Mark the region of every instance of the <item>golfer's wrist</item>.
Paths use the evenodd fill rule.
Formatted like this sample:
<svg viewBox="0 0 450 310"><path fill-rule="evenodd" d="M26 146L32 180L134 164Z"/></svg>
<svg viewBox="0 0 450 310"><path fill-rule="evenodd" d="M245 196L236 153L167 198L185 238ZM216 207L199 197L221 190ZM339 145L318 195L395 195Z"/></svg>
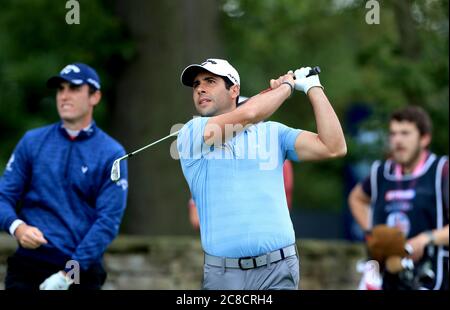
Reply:
<svg viewBox="0 0 450 310"><path fill-rule="evenodd" d="M9 233L13 236L15 237L15 233L17 229L21 224L25 224L25 222L19 219L17 219L13 221L9 228Z"/></svg>
<svg viewBox="0 0 450 310"><path fill-rule="evenodd" d="M289 82L287 81L283 81L285 82L282 82L280 86L285 85L287 85L289 88L289 97L291 97L293 92L294 92L294 88L295 89L293 85Z"/></svg>
<svg viewBox="0 0 450 310"><path fill-rule="evenodd" d="M323 93L323 86L319 85L309 85L305 86L305 94L309 96L312 96Z"/></svg>

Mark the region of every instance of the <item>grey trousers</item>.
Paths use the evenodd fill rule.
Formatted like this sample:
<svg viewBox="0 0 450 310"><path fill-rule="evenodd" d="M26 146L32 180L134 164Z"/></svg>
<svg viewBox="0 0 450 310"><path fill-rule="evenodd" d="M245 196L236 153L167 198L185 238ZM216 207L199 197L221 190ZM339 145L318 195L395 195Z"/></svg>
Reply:
<svg viewBox="0 0 450 310"><path fill-rule="evenodd" d="M299 262L298 257L294 255L278 262L270 264L270 266L262 266L254 269L244 270L233 268L225 268L204 264L203 271L203 282L202 289L207 290L297 290L299 282Z"/></svg>

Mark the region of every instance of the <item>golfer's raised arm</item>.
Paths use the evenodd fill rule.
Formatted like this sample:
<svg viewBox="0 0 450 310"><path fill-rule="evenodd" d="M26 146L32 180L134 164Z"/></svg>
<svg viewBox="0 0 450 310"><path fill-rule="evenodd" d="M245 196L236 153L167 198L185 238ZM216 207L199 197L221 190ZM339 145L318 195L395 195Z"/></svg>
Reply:
<svg viewBox="0 0 450 310"><path fill-rule="evenodd" d="M345 139L339 120L333 108L324 92L317 75L306 77L307 73L309 72L309 68L302 68L295 71L296 80L295 81L295 89L303 91L307 94L313 109L317 127L317 133L307 131L303 131L297 138L295 144L296 152L300 160L318 160L339 157L346 155L347 149Z"/></svg>
<svg viewBox="0 0 450 310"><path fill-rule="evenodd" d="M205 127L204 136L205 142L210 145L220 143L232 138L233 134L242 130L247 125L257 123L271 116L292 93L294 82L292 74L286 74L278 79L271 81L272 90L251 97L246 103L230 112L211 117Z"/></svg>

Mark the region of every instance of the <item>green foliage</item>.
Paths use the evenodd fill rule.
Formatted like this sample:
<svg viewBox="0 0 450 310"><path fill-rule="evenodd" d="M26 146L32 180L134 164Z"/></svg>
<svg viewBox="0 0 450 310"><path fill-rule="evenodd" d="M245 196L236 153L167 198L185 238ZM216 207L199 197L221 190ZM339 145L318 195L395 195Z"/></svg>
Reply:
<svg viewBox="0 0 450 310"><path fill-rule="evenodd" d="M242 84L241 91L242 95L252 95L268 87L269 80L299 66L318 65L322 68L321 81L346 131L348 154L345 159L324 163L300 164L295 166L295 177L294 204L320 208L341 208L346 198L342 189L344 166L360 160L383 158L385 151L383 136L386 131L388 115L396 108L409 104L420 104L431 113L435 128L432 149L439 154L447 154L448 147L448 1L380 1L380 25L370 25L365 22L366 12L365 1L323 0L314 1L282 0L223 0L222 31L226 53L240 71ZM312 108L303 94L296 93L272 118L293 127L316 131ZM373 111L372 117L360 124L360 130L371 131L378 134L378 139L368 144L362 144L348 132L345 115L354 103L364 103ZM407 4L411 19L400 14L395 5ZM408 48L410 42L415 48Z"/></svg>
<svg viewBox="0 0 450 310"><path fill-rule="evenodd" d="M103 100L95 112L96 122L106 126L106 116L112 103L110 93L114 79L122 63L133 55L134 47L126 38L126 33L120 21L111 11L109 2L98 0L80 1L80 24L67 25L65 17L68 11L65 7L65 1L42 0L3 0L0 15L0 127L1 134L0 145L0 163L2 168L19 138L28 129L58 120L53 91L46 89L45 82L51 76L59 72L66 64L77 61L85 62L95 67L102 81Z"/></svg>
<svg viewBox="0 0 450 310"><path fill-rule="evenodd" d="M429 111L434 122L433 150L440 154L448 153L448 1L442 0L429 1L411 0L380 1L381 16L379 25L368 25L365 21L365 0L221 0L222 12L220 26L225 54L240 71L242 84L241 95L250 96L268 87L269 80L304 65L318 65L322 68L321 81L345 128L348 146L348 156L344 159L318 163L302 163L295 166L295 191L294 204L301 206L339 209L345 200L343 186L345 165L364 159L382 158L385 150L382 136L387 127L386 120L392 109L411 103L420 104ZM103 99L95 115L97 122L108 130L108 118L114 102L113 91L115 79L120 76L124 64L134 56L135 48L121 22L112 11L111 0L80 0L80 25L67 25L65 19L67 12L65 1L43 0L2 0L0 17L0 168L4 166L14 146L25 130L58 120L53 92L44 88L47 78L56 73L67 63L78 61L89 63L98 70L102 81ZM312 108L303 94L297 92L272 118L293 127L316 131ZM350 134L346 114L355 103L365 103L373 112L372 117L360 125L360 130L377 133L379 139L365 144ZM407 4L412 21L399 13L399 4ZM158 36L164 36L166 29L158 29Z"/></svg>

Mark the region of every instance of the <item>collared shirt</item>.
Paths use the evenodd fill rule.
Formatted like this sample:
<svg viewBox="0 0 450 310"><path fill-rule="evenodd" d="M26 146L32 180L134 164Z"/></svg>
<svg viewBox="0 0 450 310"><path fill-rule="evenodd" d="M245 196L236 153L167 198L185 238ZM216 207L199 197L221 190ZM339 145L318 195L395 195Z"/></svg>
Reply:
<svg viewBox="0 0 450 310"><path fill-rule="evenodd" d="M198 117L185 124L179 134L177 143L182 170L198 208L202 246L205 252L214 256L236 257L257 256L295 243L295 236L287 205L283 179L283 163L286 158L299 161L295 150L295 140L301 131L276 122L263 122L250 126L222 145L210 146L204 143L203 134L208 117Z"/></svg>
<svg viewBox="0 0 450 310"><path fill-rule="evenodd" d="M71 138L76 138L79 134L81 131L88 132L91 128L93 123L91 122L89 125L84 128L80 130L72 130L67 128L66 129L62 123L61 126L61 127L65 129L68 134Z"/></svg>

